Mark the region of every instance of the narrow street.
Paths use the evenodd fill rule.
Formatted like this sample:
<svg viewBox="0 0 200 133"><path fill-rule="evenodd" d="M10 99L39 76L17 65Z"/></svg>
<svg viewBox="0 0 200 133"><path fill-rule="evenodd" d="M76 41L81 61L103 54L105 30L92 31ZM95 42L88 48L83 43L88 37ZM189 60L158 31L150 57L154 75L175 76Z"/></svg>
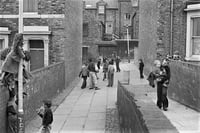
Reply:
<svg viewBox="0 0 200 133"><path fill-rule="evenodd" d="M137 67L133 62L130 63L124 62L120 64L121 69L121 73L115 73L115 81L113 87L106 87L108 81L102 81L102 69L98 74L99 78L98 83L100 90L89 90L88 87L85 89L80 89L81 83L80 81L73 90L59 106L54 113L54 121L52 127L52 133L116 133L120 132L118 118L117 113L109 114L110 110L114 110L115 113L116 111L117 80L123 80L124 73L122 72L125 71L130 70L130 84L135 85L144 85L148 84L147 79L140 79ZM200 128L200 113L197 112L189 108L170 99L169 100L169 111L162 111L164 114L177 129L181 133L199 133L200 131L199 126ZM150 88L145 88L148 96L152 98L155 104L156 102L156 89L149 87ZM165 127L162 128L165 130Z"/></svg>

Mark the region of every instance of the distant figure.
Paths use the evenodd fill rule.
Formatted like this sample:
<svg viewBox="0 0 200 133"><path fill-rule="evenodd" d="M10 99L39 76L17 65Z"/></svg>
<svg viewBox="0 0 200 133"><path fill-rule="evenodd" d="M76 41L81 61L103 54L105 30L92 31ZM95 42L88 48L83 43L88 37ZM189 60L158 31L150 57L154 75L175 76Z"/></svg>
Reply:
<svg viewBox="0 0 200 133"><path fill-rule="evenodd" d="M81 88L82 89L86 88L87 84L87 77L89 77L89 72L87 66L87 65L88 64L84 63L82 68L79 74L79 77L82 77L83 80Z"/></svg>
<svg viewBox="0 0 200 133"><path fill-rule="evenodd" d="M98 58L97 63L97 68L100 69L101 62L101 58Z"/></svg>
<svg viewBox="0 0 200 133"><path fill-rule="evenodd" d="M143 73L144 64L142 59L139 59L139 65L140 77L142 80L144 78Z"/></svg>
<svg viewBox="0 0 200 133"><path fill-rule="evenodd" d="M100 89L96 86L97 82L97 75L95 74L99 71L96 71L95 66L95 65L92 59L89 59L89 63L88 67L90 80L90 88L88 89L93 89L98 90Z"/></svg>
<svg viewBox="0 0 200 133"><path fill-rule="evenodd" d="M51 127L51 125L53 121L53 114L51 109L51 105L52 105L50 100L44 100L43 102L43 106L38 110L37 111L38 115L42 118L42 128L41 133L50 133Z"/></svg>
<svg viewBox="0 0 200 133"><path fill-rule="evenodd" d="M107 87L112 87L113 86L114 78L114 71L115 71L112 59L109 63L108 70L108 83Z"/></svg>
<svg viewBox="0 0 200 133"><path fill-rule="evenodd" d="M120 68L119 65L120 61L121 61L119 56L117 56L115 61L116 63L116 70L117 68L116 72L120 72Z"/></svg>
<svg viewBox="0 0 200 133"><path fill-rule="evenodd" d="M103 71L104 75L103 78L103 82L107 77L108 67L109 63L108 65L108 60L106 58L103 63Z"/></svg>

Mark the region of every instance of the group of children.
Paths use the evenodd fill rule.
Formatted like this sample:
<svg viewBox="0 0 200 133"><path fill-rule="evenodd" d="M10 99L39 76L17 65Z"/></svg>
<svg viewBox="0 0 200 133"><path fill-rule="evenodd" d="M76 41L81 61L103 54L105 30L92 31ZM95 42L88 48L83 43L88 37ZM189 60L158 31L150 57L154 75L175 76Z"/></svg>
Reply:
<svg viewBox="0 0 200 133"><path fill-rule="evenodd" d="M84 63L81 70L79 74L80 75L78 76L83 78L82 86L81 87L82 89L86 88L87 84L87 79L89 76L89 83L90 81L89 89L91 89L95 88L95 90L99 89L96 84L97 84L97 81L99 78L97 74L99 72L101 63L101 59L99 58L97 61L97 67L95 67L95 63L93 59L89 59L89 63ZM113 86L114 76L115 69L114 64L114 59L110 58L112 59L103 58L103 82L106 78L108 81L108 83L107 87L111 87ZM120 61L119 56L117 60L118 61L117 65L118 63L117 71L120 72L119 63Z"/></svg>

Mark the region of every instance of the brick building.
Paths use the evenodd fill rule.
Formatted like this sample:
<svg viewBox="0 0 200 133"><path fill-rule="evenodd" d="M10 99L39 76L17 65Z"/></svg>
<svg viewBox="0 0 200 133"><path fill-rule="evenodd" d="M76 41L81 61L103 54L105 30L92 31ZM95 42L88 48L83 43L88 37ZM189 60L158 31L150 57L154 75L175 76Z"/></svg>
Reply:
<svg viewBox="0 0 200 133"><path fill-rule="evenodd" d="M24 49L30 51L31 55L31 59L27 66L30 71L37 75L44 75L45 73L49 75L50 68L48 67L58 62L64 62L64 69L62 69L62 73L64 73L64 85L59 85L66 87L76 78L81 67L82 59L81 61L82 53L82 48L81 50L82 42L82 1L78 0L23 0L23 29L24 45ZM19 0L0 0L0 49L12 46L13 37L18 31L18 18ZM5 132L5 109L7 100L6 96L7 92L1 85L0 93L1 93L0 103L1 107L0 123L0 130ZM46 89L45 86L48 82L52 82L53 78L49 77L47 81L45 81L46 84L42 85L38 82L36 86L32 83L36 88L40 93L45 95L44 90L38 90L39 89ZM37 100L32 101L33 106L31 109L34 111L29 113L35 114L34 110L36 106L34 104L38 103L41 97L37 97ZM54 93L47 95L52 97L58 91L51 91ZM29 100L33 98L35 97L28 97ZM54 88L54 90L60 89L62 88ZM48 72L43 72L43 70L46 71Z"/></svg>
<svg viewBox="0 0 200 133"><path fill-rule="evenodd" d="M84 0L84 4L83 21L84 19L83 28L83 50L87 53L87 49L88 51L89 56L97 57L98 55L109 56L114 53L120 55L121 57L126 56L127 56L127 44L126 40L127 36L127 27L128 25L130 44L130 48L133 48L135 44L131 39L138 39L138 15L138 9L136 0ZM133 52L133 49L129 50Z"/></svg>
<svg viewBox="0 0 200 133"><path fill-rule="evenodd" d="M174 51L179 51L183 61L171 61L172 76L171 74L172 79L170 83L169 91L170 96L176 100L193 108L200 110L199 100L199 78L200 46L199 40L200 32L200 1L198 0L139 0L139 21L140 19L139 28L139 57L144 59L145 65L145 72L147 73L152 70L153 66L154 59L161 59L168 54L173 55Z"/></svg>

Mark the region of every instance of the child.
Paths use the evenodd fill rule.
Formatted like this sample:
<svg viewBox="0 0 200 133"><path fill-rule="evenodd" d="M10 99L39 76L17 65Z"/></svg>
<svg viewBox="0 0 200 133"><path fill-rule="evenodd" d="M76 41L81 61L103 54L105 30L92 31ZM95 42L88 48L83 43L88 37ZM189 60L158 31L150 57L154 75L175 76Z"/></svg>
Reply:
<svg viewBox="0 0 200 133"><path fill-rule="evenodd" d="M41 133L50 133L51 127L51 125L53 121L53 114L51 108L51 101L49 100L44 100L43 102L43 106L37 111L38 115L42 118L42 129Z"/></svg>
<svg viewBox="0 0 200 133"><path fill-rule="evenodd" d="M84 63L82 68L79 74L80 75L78 76L83 78L83 82L81 88L82 89L86 88L87 84L87 77L89 77L89 72L87 66L87 65L88 64Z"/></svg>
<svg viewBox="0 0 200 133"><path fill-rule="evenodd" d="M108 83L107 87L112 87L113 85L114 77L114 73L115 69L113 63L115 62L111 60L109 63L108 70Z"/></svg>
<svg viewBox="0 0 200 133"><path fill-rule="evenodd" d="M143 59L139 59L139 65L140 77L142 80L144 78L143 73L144 64L142 60Z"/></svg>

